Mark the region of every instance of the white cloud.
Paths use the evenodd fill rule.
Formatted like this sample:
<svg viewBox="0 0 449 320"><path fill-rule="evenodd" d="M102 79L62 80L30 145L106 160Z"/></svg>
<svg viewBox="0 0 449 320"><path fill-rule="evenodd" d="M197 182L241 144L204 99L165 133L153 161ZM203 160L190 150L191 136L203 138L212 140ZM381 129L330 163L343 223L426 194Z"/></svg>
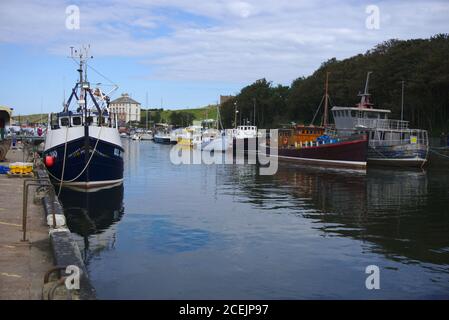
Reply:
<svg viewBox="0 0 449 320"><path fill-rule="evenodd" d="M81 29L77 31L65 29L65 7L73 3L48 0L39 1L1 1L2 22L0 29L0 42L43 47L53 53L66 55L70 45L90 42L96 55L129 56L134 57L153 70L152 74L144 72L146 76L159 79L245 82L265 77L276 82L288 83L299 76L309 74L324 61L332 57L343 58L366 51L379 42L394 38L410 38L425 37L449 30L449 3L445 1L377 1L380 11L381 22L379 30L366 30L365 25L365 7L372 2L343 2L335 0L313 1L262 0L232 1L221 0L199 1L171 0L145 0L111 1L107 4L102 1L79 1L81 12Z"/></svg>

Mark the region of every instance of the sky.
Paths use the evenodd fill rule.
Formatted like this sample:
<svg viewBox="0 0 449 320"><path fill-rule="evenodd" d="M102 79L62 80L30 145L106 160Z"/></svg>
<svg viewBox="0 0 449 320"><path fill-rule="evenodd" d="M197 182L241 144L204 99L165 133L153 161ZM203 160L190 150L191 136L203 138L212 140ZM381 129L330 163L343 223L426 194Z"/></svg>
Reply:
<svg viewBox="0 0 449 320"><path fill-rule="evenodd" d="M0 103L14 108L14 115L60 111L64 97L67 97L77 78L76 66L70 58L70 47L79 48L84 45L90 45L90 53L94 58L88 62L94 69L87 70L91 83L101 83L106 90L116 83L120 88L110 96L115 98L125 91L145 106L147 94L149 107L162 107L166 109L192 108L217 103L220 95L237 94L241 88L263 77L275 84L290 85L295 78L312 74L323 62L334 57L340 60L365 52L377 44L390 39L404 39L427 38L435 34L449 32L449 0L369 1L319 0L315 1L297 0L125 0L69 0L0 0L0 68L1 72Z"/></svg>

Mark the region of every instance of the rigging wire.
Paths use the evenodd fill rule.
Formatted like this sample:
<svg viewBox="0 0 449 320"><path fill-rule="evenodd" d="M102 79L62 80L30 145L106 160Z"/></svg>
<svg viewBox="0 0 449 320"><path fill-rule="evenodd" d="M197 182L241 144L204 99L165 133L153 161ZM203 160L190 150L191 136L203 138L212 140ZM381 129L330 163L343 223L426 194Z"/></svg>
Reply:
<svg viewBox="0 0 449 320"><path fill-rule="evenodd" d="M317 109L311 122L311 124L312 126L318 113L324 100L325 97L324 94L319 105Z"/></svg>

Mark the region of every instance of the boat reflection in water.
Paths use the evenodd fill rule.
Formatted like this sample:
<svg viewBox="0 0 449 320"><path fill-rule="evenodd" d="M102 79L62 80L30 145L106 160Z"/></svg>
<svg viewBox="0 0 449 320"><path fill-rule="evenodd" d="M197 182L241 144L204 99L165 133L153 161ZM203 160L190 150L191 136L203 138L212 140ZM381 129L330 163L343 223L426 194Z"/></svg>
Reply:
<svg viewBox="0 0 449 320"><path fill-rule="evenodd" d="M78 235L77 240L82 252L83 258L86 263L94 256L103 250L113 249L115 245L116 223L120 221L124 213L123 196L123 185L94 192L81 192L66 188L61 192L60 199L64 208L64 212L66 216L68 225L73 234Z"/></svg>
<svg viewBox="0 0 449 320"><path fill-rule="evenodd" d="M437 174L424 171L404 170L369 169L366 174L348 173L347 171L329 170L297 165L282 165L274 177L257 175L257 169L249 167L230 167L226 169L234 172L223 175L227 179L238 179L239 183L227 181L222 183L240 185L243 192L249 199L243 200L263 209L280 210L312 220L315 229L327 236L347 237L362 241L369 252L384 255L387 259L407 264L434 264L441 267L446 266L449 260L449 238L446 233L449 228L449 220L446 214L448 202L437 190L432 190L432 185L437 185L435 180L428 184L429 176L434 180L439 179ZM443 175L439 184L448 184Z"/></svg>

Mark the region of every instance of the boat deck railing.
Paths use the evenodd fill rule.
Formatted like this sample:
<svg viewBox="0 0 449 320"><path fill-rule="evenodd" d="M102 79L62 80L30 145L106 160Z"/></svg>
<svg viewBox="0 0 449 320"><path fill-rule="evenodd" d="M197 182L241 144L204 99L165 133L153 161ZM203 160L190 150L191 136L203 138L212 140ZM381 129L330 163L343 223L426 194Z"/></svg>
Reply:
<svg viewBox="0 0 449 320"><path fill-rule="evenodd" d="M392 130L388 131L380 130L376 130L370 133L369 134L369 145L373 147L380 146L389 146L413 144L422 145L428 145L429 143L428 135L427 130L415 129L409 129L405 130Z"/></svg>
<svg viewBox="0 0 449 320"><path fill-rule="evenodd" d="M374 119L356 118L356 124L355 122L356 127L361 128L374 129L397 130L401 130L408 129L409 127L409 122L407 121L402 120L382 119Z"/></svg>

